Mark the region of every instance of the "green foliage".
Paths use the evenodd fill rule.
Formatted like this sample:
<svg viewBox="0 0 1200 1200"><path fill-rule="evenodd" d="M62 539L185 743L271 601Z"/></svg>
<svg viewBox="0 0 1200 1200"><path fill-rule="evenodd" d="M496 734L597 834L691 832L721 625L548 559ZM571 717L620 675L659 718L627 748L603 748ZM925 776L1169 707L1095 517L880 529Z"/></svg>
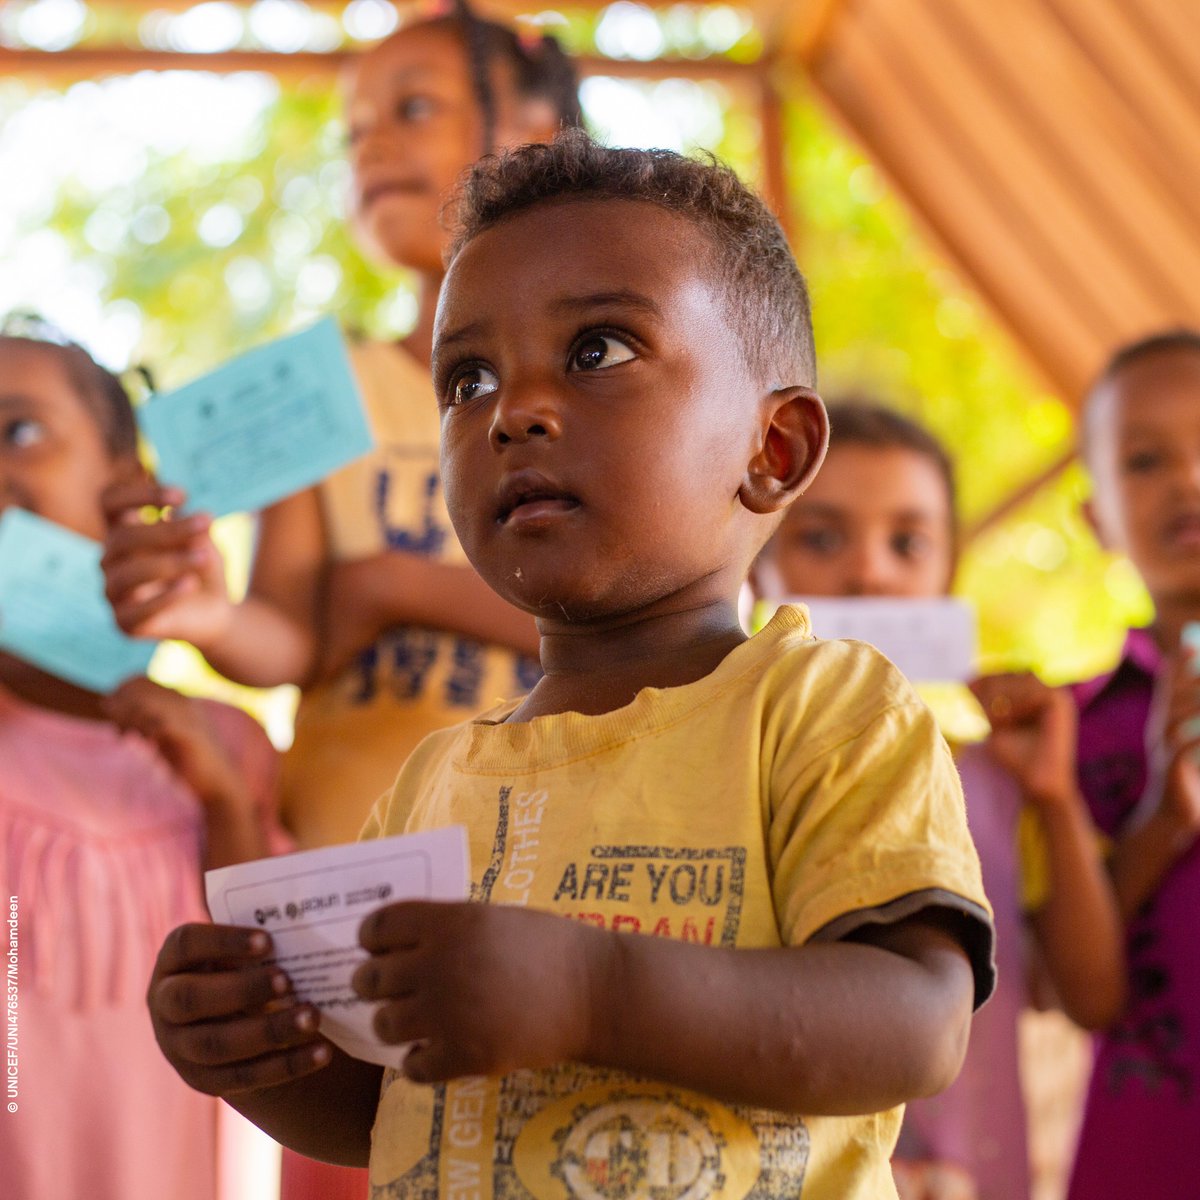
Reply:
<svg viewBox="0 0 1200 1200"><path fill-rule="evenodd" d="M968 527L1071 450L1074 437L1073 417L1061 398L1052 394L967 288L924 242L911 217L862 153L840 133L815 102L799 100L788 109L788 164L798 256L810 281L823 395L864 391L922 421L942 439L955 459L964 524ZM1088 483L1077 465L1039 492L1034 499L966 547L959 573L959 591L978 606L983 664L990 669L1034 667L1053 679L1073 678L1102 669L1115 657L1125 625L1149 619L1149 602L1131 567L1101 552L1080 514Z"/></svg>

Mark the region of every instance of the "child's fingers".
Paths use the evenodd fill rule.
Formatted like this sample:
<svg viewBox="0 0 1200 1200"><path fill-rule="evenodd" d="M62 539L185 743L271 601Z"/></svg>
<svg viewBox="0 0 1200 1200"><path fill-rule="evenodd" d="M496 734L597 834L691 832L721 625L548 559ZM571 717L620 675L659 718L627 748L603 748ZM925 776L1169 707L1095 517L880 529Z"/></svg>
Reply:
<svg viewBox="0 0 1200 1200"><path fill-rule="evenodd" d="M190 731L191 704L187 698L142 676L126 681L101 701L105 714L121 728L135 728L147 736L158 737L174 733Z"/></svg>
<svg viewBox="0 0 1200 1200"><path fill-rule="evenodd" d="M295 1048L222 1066L208 1067L183 1063L173 1059L177 1069L191 1087L207 1094L225 1097L248 1091L282 1085L320 1070L332 1061L333 1054L331 1044L322 1038Z"/></svg>
<svg viewBox="0 0 1200 1200"><path fill-rule="evenodd" d="M186 493L180 488L163 485L145 476L138 476L115 482L105 489L100 497L107 524L124 525L143 523L142 510L146 508L158 509L176 507L186 502Z"/></svg>
<svg viewBox="0 0 1200 1200"><path fill-rule="evenodd" d="M410 996L419 988L425 968L420 953L410 948L377 953L357 968L351 979L352 987L363 998L369 1000L385 1000Z"/></svg>
<svg viewBox="0 0 1200 1200"><path fill-rule="evenodd" d="M1010 674L984 677L969 682L968 687L992 722L1007 722L1029 707L1030 690L1022 677Z"/></svg>
<svg viewBox="0 0 1200 1200"><path fill-rule="evenodd" d="M254 1011L287 995L291 985L285 973L280 968L263 966L231 970L182 972L169 975L153 984L149 999L152 1010L161 1020L173 1025L187 1025Z"/></svg>
<svg viewBox="0 0 1200 1200"><path fill-rule="evenodd" d="M229 1020L194 1023L182 1027L174 1034L174 1050L191 1062L206 1066L223 1066L255 1058L266 1053L312 1042L318 1035L319 1015L313 1005L295 1004L275 1011Z"/></svg>
<svg viewBox="0 0 1200 1200"><path fill-rule="evenodd" d="M423 1003L417 998L409 996L389 1001L379 1006L373 1018L373 1028L382 1041L388 1044L399 1044L421 1040L430 1034L430 1022Z"/></svg>
<svg viewBox="0 0 1200 1200"><path fill-rule="evenodd" d="M156 960L152 983L175 974L210 969L218 965L233 969L263 961L272 951L272 940L265 931L239 926L215 924L189 923L177 927L167 936Z"/></svg>
<svg viewBox="0 0 1200 1200"><path fill-rule="evenodd" d="M412 1081L425 1084L432 1084L476 1073L461 1045L453 1045L439 1041L417 1041L407 1055L402 1065L402 1072Z"/></svg>
<svg viewBox="0 0 1200 1200"><path fill-rule="evenodd" d="M206 535L211 527L211 519L204 513L182 519L123 525L111 529L106 540L105 549L101 562L106 571L116 567L123 559L172 551L192 551L200 549L194 542Z"/></svg>
<svg viewBox="0 0 1200 1200"><path fill-rule="evenodd" d="M359 943L371 953L380 953L416 947L420 943L433 909L437 908L444 909L448 905L422 901L403 901L382 907L364 919L359 929Z"/></svg>
<svg viewBox="0 0 1200 1200"><path fill-rule="evenodd" d="M175 552L127 560L119 566L111 567L106 576L104 593L113 607L143 604L158 598L184 579L195 574L198 565L190 554Z"/></svg>
<svg viewBox="0 0 1200 1200"><path fill-rule="evenodd" d="M117 625L126 633L133 637L155 639L177 636L169 610L178 599L200 592L200 584L194 575L186 575L165 586L159 594L149 599L135 602L126 599L110 602Z"/></svg>

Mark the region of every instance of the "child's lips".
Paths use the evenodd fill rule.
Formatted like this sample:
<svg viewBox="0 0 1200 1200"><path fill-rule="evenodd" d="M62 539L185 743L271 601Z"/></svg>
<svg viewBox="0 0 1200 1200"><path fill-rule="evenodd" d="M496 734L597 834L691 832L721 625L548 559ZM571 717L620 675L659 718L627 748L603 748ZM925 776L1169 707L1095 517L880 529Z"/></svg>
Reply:
<svg viewBox="0 0 1200 1200"><path fill-rule="evenodd" d="M563 496L534 496L520 501L501 518L501 524L507 528L522 527L537 523L541 523L579 508L579 502L571 496Z"/></svg>
<svg viewBox="0 0 1200 1200"><path fill-rule="evenodd" d="M1165 539L1168 545L1177 549L1200 549L1200 513L1185 513L1173 517L1167 524L1165 530Z"/></svg>
<svg viewBox="0 0 1200 1200"><path fill-rule="evenodd" d="M424 194L428 190L420 181L409 179L383 179L369 182L359 190L358 206L360 211L366 211L381 199L392 197L410 197Z"/></svg>
<svg viewBox="0 0 1200 1200"><path fill-rule="evenodd" d="M545 522L577 509L581 503L576 496L534 472L520 472L505 482L500 491L497 513L497 523L507 528Z"/></svg>

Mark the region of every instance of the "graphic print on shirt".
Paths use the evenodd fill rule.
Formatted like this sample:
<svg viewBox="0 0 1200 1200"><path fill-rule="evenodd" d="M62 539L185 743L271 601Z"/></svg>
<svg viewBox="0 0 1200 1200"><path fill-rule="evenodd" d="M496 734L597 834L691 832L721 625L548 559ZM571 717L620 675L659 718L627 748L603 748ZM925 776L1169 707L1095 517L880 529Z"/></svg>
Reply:
<svg viewBox="0 0 1200 1200"><path fill-rule="evenodd" d="M373 506L383 544L390 550L399 550L437 558L447 543L448 528L437 469L437 450L389 447L386 451L386 460L376 473L373 496ZM428 464L423 471L402 460L415 458ZM400 483L404 483L408 494L401 496L395 494ZM401 460L393 467L392 460Z"/></svg>
<svg viewBox="0 0 1200 1200"><path fill-rule="evenodd" d="M373 1159L373 1200L415 1200L434 1194L450 1200L778 1200L799 1195L808 1160L810 1134L801 1119L743 1107L730 1107L691 1091L577 1063L564 1063L547 1070L514 1072L500 1079L460 1079L432 1090L412 1088L395 1070L385 1072L379 1120L389 1128L387 1163ZM611 931L730 947L736 945L745 887L746 848L597 844L575 853L543 832L552 801L548 790L503 786L496 791L496 827L472 901L542 907Z"/></svg>
<svg viewBox="0 0 1200 1200"><path fill-rule="evenodd" d="M414 702L435 688L438 703L465 717L497 699L528 692L541 676L540 665L535 657L512 654L512 679L501 682L499 695L485 694L484 683L489 667L487 645L476 640L420 627L400 627L387 631L358 655L350 672L348 700L358 706L372 705L384 690L403 703ZM374 473L371 488L371 509L383 547L443 561L453 540L437 470L437 447L389 447L382 451L384 462Z"/></svg>

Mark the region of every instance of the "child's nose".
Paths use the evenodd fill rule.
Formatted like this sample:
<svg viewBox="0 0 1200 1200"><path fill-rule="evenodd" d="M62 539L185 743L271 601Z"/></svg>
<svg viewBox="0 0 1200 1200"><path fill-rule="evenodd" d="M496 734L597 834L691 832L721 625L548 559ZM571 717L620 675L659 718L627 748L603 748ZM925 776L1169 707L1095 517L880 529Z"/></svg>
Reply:
<svg viewBox="0 0 1200 1200"><path fill-rule="evenodd" d="M506 386L494 409L490 437L494 447L526 442L533 438L557 439L562 433L561 409L551 389L548 385L532 382L526 386Z"/></svg>
<svg viewBox="0 0 1200 1200"><path fill-rule="evenodd" d="M896 589L894 557L885 544L864 541L854 548L850 566L850 577L847 590L851 595L870 596L884 596L892 594Z"/></svg>

